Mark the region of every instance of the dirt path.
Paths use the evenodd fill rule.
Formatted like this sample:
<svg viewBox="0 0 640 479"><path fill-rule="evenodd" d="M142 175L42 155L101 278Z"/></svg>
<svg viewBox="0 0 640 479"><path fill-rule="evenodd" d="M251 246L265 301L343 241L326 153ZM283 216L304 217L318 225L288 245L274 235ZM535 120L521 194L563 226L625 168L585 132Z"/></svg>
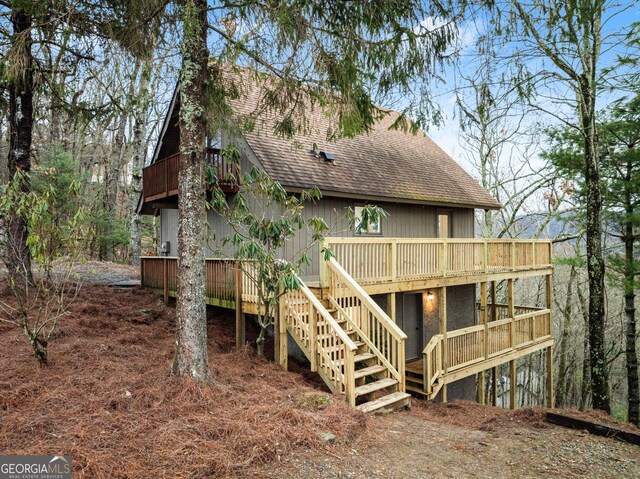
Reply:
<svg viewBox="0 0 640 479"><path fill-rule="evenodd" d="M489 411L489 419L479 427L467 427L443 422L441 417L425 418L425 413L419 406L416 411L374 418L369 427L371 435L348 446L335 445L324 452L307 452L296 454L277 465L273 465L256 472L254 477L289 479L303 477L310 479L331 478L531 478L551 477L566 478L640 478L640 447L550 425L534 420L521 420L506 411L499 411L496 417ZM457 415L476 414L477 410L472 406L469 412L466 405L458 410Z"/></svg>
<svg viewBox="0 0 640 479"><path fill-rule="evenodd" d="M83 284L104 285L110 285L114 283L126 282L129 283L137 282L139 285L140 275L140 268L136 266L112 262L90 261L85 262L85 263L74 265L72 270ZM0 264L0 281L6 277L7 272L4 266ZM40 272L34 267L34 274L37 276ZM53 273L56 274L55 267Z"/></svg>
<svg viewBox="0 0 640 479"><path fill-rule="evenodd" d="M114 283L139 281L140 277L140 268L135 266L110 262L89 261L74 268L75 270L85 283L99 285L108 285Z"/></svg>

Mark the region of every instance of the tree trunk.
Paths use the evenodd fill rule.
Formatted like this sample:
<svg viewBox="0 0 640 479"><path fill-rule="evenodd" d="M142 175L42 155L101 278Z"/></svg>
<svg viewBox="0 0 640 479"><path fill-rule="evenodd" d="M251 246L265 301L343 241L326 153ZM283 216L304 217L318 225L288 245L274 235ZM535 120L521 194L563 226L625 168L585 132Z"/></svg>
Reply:
<svg viewBox="0 0 640 479"><path fill-rule="evenodd" d="M589 318L587 301L579 282L576 285L576 289L582 312L584 329L583 340L583 355L582 378L579 409L583 410L587 409L589 402L591 379L590 381L591 370L590 366L589 343Z"/></svg>
<svg viewBox="0 0 640 479"><path fill-rule="evenodd" d="M31 168L31 153L33 118L33 60L31 47L32 41L30 32L32 21L31 17L21 10L14 10L10 16L16 42L21 42L17 46L22 64L19 72L20 78L12 78L8 85L9 95L9 118L10 140L8 158L8 169L9 177L13 178L18 172L28 174ZM27 242L28 235L27 220L24 215L11 215L8 221L6 263L9 276L19 290L25 290L28 283L32 282L31 257ZM21 186L23 193L28 193L30 188L27 177Z"/></svg>
<svg viewBox="0 0 640 479"><path fill-rule="evenodd" d="M138 201L142 192L142 170L144 166L147 150L146 136L147 132L149 97L149 93L148 89L152 70L152 63L150 59L143 63L135 112L135 122L133 134L133 148L134 152L132 164L132 175L130 197L130 238L129 259L131 264L136 265L140 265L141 245L141 218L137 211Z"/></svg>
<svg viewBox="0 0 640 479"><path fill-rule="evenodd" d="M589 335L592 397L593 407L610 413L610 403L608 385L608 377L605 352L605 268L602 247L602 232L601 219L602 198L599 159L597 149L597 145L595 117L595 98L592 86L592 80L583 75L581 85L581 97L580 108L582 128L584 137L584 150L586 197L586 236L587 264L589 291Z"/></svg>
<svg viewBox="0 0 640 479"><path fill-rule="evenodd" d="M180 157L178 181L179 195L177 293L177 325L175 354L173 372L178 375L187 375L199 381L207 380L211 375L208 365L205 292L205 234L207 223L203 152L206 134L206 120L204 106L207 93L207 70L208 66L206 0L186 0L180 6L180 14L183 25L182 66L180 77Z"/></svg>
<svg viewBox="0 0 640 479"><path fill-rule="evenodd" d="M636 272L634 257L634 224L633 220L634 212L631 187L632 162L628 160L625 187L625 194L626 212L624 228L625 258L624 280L625 298L626 333L626 360L628 395L628 422L638 425L640 421L640 398L638 368L638 361L636 347L635 293L634 285Z"/></svg>

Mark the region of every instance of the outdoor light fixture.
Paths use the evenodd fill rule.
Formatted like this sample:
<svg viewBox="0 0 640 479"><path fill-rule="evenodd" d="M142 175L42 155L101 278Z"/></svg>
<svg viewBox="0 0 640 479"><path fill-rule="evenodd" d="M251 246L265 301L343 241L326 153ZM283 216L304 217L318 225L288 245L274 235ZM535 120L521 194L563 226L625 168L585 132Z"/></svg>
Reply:
<svg viewBox="0 0 640 479"><path fill-rule="evenodd" d="M434 295L432 291L430 290L428 290L427 293L427 300L429 301L433 301L434 299Z"/></svg>

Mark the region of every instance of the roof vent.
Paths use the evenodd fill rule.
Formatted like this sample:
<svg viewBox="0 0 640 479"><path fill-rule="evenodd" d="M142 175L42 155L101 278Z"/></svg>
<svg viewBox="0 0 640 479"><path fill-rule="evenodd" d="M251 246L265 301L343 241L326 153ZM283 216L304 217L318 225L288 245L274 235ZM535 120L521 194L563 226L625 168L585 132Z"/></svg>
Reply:
<svg viewBox="0 0 640 479"><path fill-rule="evenodd" d="M320 151L320 155L324 160L328 162L332 162L335 160L335 156L332 152L326 151Z"/></svg>
<svg viewBox="0 0 640 479"><path fill-rule="evenodd" d="M317 144L314 142L312 146L311 152L316 158L319 156L319 152Z"/></svg>

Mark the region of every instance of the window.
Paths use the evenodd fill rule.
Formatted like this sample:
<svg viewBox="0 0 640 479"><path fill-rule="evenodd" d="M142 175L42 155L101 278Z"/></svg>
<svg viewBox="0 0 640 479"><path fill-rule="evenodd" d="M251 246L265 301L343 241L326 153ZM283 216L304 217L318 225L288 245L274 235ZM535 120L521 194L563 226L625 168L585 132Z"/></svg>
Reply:
<svg viewBox="0 0 640 479"><path fill-rule="evenodd" d="M438 238L450 238L451 236L450 231L451 233L450 218L450 213L438 213Z"/></svg>
<svg viewBox="0 0 640 479"><path fill-rule="evenodd" d="M373 235L381 235L381 226L380 221L376 222L369 222L360 229L361 224L361 220L364 208L363 206L356 206L354 209L355 218L354 231L356 235L366 234Z"/></svg>

